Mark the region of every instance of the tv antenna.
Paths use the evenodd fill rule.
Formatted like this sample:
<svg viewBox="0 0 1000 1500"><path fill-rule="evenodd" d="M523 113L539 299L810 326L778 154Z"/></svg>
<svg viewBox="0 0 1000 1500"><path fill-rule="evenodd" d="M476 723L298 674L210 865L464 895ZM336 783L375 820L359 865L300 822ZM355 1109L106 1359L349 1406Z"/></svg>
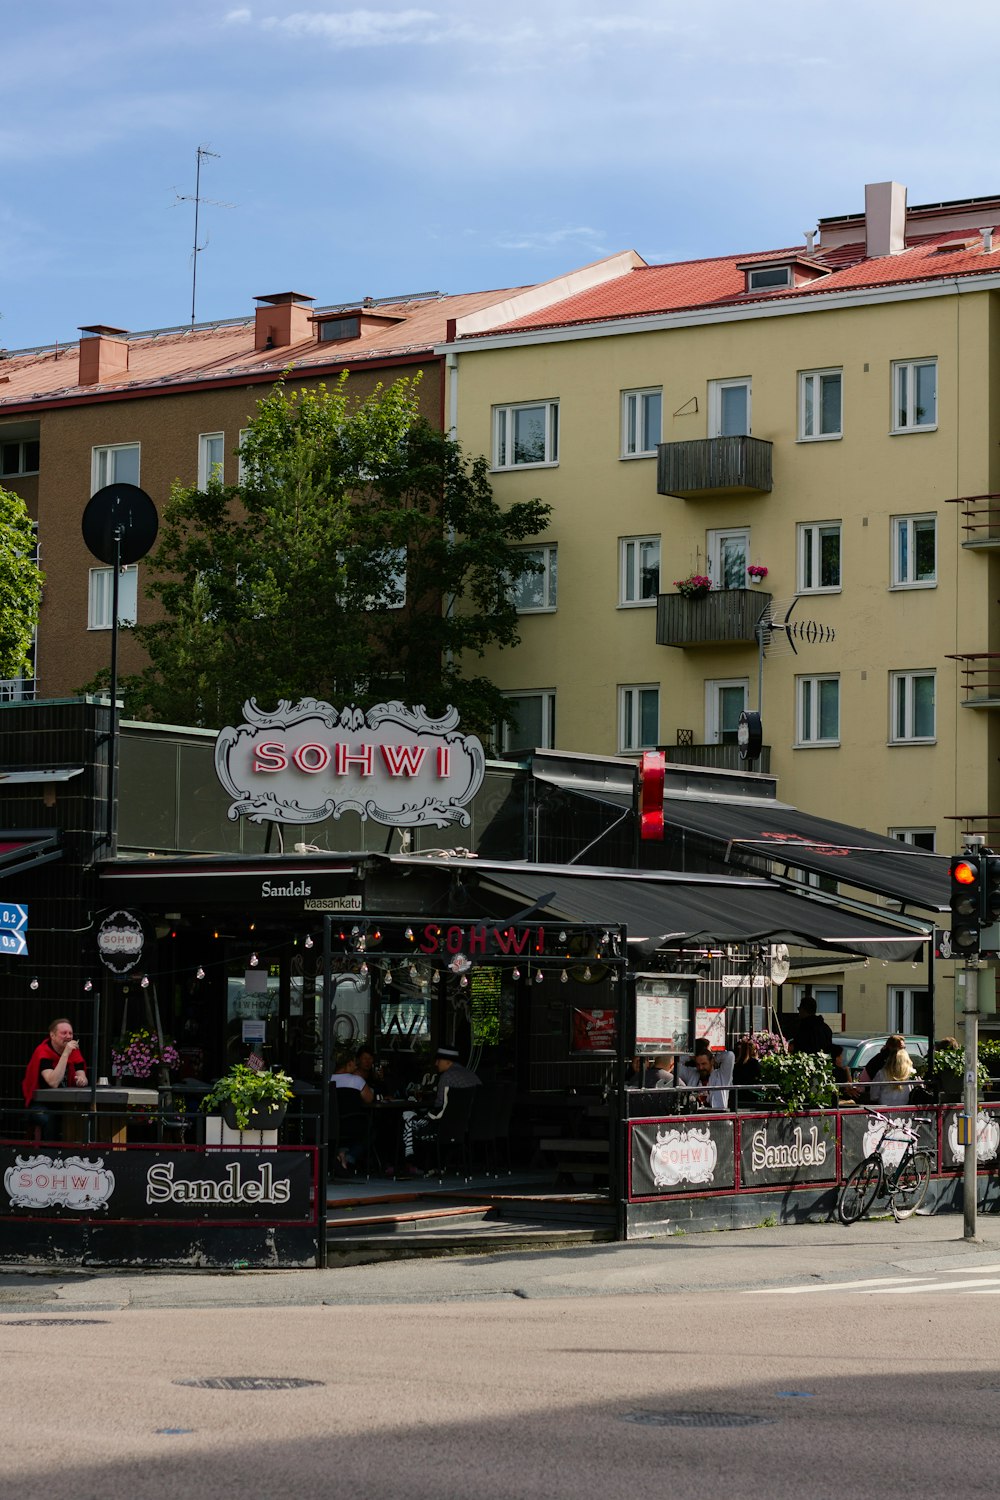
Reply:
<svg viewBox="0 0 1000 1500"><path fill-rule="evenodd" d="M192 260L192 282L191 327L193 331L196 320L196 295L198 256L207 246L208 240L203 244L199 244L199 221L201 204L205 203L222 208L233 208L233 204L202 198L200 190L200 180L203 158L221 159L220 154L213 151L206 145L198 145L196 152L196 173L195 194L189 195L175 194L177 203L194 202L194 230Z"/></svg>

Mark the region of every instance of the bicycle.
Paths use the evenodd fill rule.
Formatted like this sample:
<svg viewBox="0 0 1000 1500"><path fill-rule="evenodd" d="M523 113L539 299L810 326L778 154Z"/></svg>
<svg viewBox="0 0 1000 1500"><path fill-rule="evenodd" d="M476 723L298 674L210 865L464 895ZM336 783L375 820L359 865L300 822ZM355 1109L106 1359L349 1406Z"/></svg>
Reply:
<svg viewBox="0 0 1000 1500"><path fill-rule="evenodd" d="M882 1126L882 1131L871 1153L854 1168L842 1185L838 1198L837 1209L841 1222L847 1225L857 1222L868 1210L877 1198L888 1196L896 1221L911 1217L924 1202L930 1182L932 1161L928 1151L915 1149L919 1136L917 1130L901 1122L894 1122L880 1112L867 1109L868 1118ZM887 1167L880 1150L885 1142L905 1143L905 1148L895 1168ZM929 1122L927 1117L914 1117L914 1124Z"/></svg>

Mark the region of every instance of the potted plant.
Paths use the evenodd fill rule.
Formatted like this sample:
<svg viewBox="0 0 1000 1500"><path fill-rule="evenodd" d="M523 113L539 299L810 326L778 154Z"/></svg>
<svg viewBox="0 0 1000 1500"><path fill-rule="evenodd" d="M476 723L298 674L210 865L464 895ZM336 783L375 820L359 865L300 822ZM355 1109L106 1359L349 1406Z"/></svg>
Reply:
<svg viewBox="0 0 1000 1500"><path fill-rule="evenodd" d="M752 584L760 584L768 573L768 568L764 565L754 563L747 566L747 574Z"/></svg>
<svg viewBox="0 0 1000 1500"><path fill-rule="evenodd" d="M712 589L712 579L706 575L693 574L682 580L675 580L673 584L683 598L698 599L704 597Z"/></svg>
<svg viewBox="0 0 1000 1500"><path fill-rule="evenodd" d="M288 1101L293 1095L290 1076L280 1070L256 1070L245 1063L236 1063L216 1081L201 1103L202 1110L221 1114L229 1130L249 1131L275 1130L284 1119Z"/></svg>
<svg viewBox="0 0 1000 1500"><path fill-rule="evenodd" d="M838 1096L830 1056L825 1053L792 1053L775 1052L761 1057L761 1082L774 1086L788 1114L815 1109L821 1109L836 1104Z"/></svg>
<svg viewBox="0 0 1000 1500"><path fill-rule="evenodd" d="M137 1079L150 1079L156 1067L175 1068L180 1065L180 1057L173 1043L160 1039L157 1034L143 1028L132 1031L122 1038L116 1047L111 1047L112 1073L117 1077L129 1077Z"/></svg>

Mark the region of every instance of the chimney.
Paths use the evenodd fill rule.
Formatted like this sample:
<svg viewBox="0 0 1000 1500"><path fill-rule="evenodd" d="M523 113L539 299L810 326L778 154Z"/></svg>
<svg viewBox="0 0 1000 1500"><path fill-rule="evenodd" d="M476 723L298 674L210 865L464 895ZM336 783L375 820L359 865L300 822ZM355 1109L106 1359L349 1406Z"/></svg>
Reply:
<svg viewBox="0 0 1000 1500"><path fill-rule="evenodd" d="M980 229L981 243L983 253L992 253L993 247L993 235L994 231L992 226L988 226Z"/></svg>
<svg viewBox="0 0 1000 1500"><path fill-rule="evenodd" d="M897 183L889 181L865 186L866 255L869 258L883 257L899 253L905 249L906 209L906 187Z"/></svg>
<svg viewBox="0 0 1000 1500"><path fill-rule="evenodd" d="M254 297L258 305L255 318L255 349L259 351L285 347L312 339L311 314L307 305L315 300L311 296L293 292Z"/></svg>
<svg viewBox="0 0 1000 1500"><path fill-rule="evenodd" d="M80 332L88 337L81 338L79 345L79 385L86 385L102 383L128 370L129 356L129 344L121 337L127 334L126 330L104 325L80 326Z"/></svg>

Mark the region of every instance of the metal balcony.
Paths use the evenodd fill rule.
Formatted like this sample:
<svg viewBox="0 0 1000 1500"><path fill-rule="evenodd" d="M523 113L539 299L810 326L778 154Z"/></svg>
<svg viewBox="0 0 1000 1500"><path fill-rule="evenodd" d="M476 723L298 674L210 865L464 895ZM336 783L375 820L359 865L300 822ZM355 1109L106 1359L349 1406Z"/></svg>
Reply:
<svg viewBox="0 0 1000 1500"><path fill-rule="evenodd" d="M772 490L772 442L742 435L658 444L657 493L691 499L729 494L766 493Z"/></svg>
<svg viewBox="0 0 1000 1500"><path fill-rule="evenodd" d="M735 743L717 744L689 744L662 747L668 764L683 765L719 770L747 772L751 771L769 775L771 746L763 745L758 759L751 767L740 758L739 745Z"/></svg>
<svg viewBox="0 0 1000 1500"><path fill-rule="evenodd" d="M714 590L699 598L689 598L679 594L660 594L657 599L656 643L681 648L716 645L756 644L755 626L774 596L757 587Z"/></svg>

